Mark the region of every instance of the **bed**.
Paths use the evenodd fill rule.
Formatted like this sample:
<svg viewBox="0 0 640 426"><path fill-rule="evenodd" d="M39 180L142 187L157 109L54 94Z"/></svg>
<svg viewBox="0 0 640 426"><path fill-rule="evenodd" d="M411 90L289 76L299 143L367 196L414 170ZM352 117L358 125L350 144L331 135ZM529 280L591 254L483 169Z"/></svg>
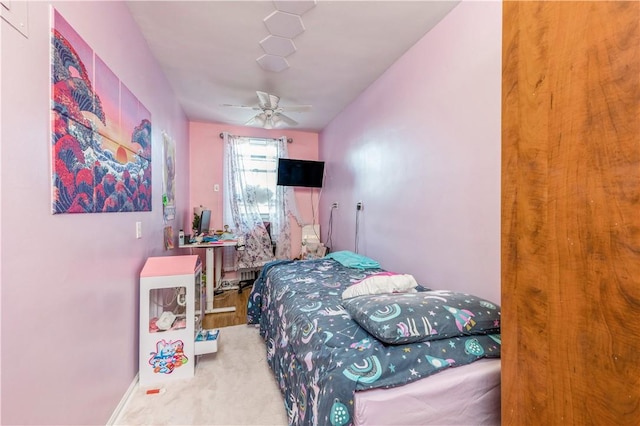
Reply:
<svg viewBox="0 0 640 426"><path fill-rule="evenodd" d="M359 288L387 272L377 267L356 267L332 258L311 260L271 262L264 267L254 284L248 305L248 324L258 324L266 345L267 361L283 394L289 425L439 424L500 424L500 363L499 306L472 295L443 291L433 291L418 285L408 290L370 292L343 299L343 292Z"/></svg>

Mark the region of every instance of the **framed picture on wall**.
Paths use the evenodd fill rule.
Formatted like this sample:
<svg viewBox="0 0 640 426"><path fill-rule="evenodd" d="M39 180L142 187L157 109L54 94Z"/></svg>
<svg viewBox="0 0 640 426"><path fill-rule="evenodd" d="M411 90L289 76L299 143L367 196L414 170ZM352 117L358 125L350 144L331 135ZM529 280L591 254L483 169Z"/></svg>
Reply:
<svg viewBox="0 0 640 426"><path fill-rule="evenodd" d="M60 14L56 9L51 7L51 153L52 175L52 210L54 214L141 211L152 211L152 192L151 161L152 155L151 114L108 66Z"/></svg>
<svg viewBox="0 0 640 426"><path fill-rule="evenodd" d="M163 212L165 223L174 219L175 217L175 144L172 138L165 132L163 132L163 198Z"/></svg>

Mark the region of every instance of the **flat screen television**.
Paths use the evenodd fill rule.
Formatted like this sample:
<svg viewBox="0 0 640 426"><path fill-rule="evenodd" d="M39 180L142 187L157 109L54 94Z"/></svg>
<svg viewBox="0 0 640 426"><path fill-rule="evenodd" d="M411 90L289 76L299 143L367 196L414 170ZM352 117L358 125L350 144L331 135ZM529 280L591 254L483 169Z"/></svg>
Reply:
<svg viewBox="0 0 640 426"><path fill-rule="evenodd" d="M322 188L324 171L324 161L317 161L279 158L278 162L277 177L277 185L286 186L313 187Z"/></svg>

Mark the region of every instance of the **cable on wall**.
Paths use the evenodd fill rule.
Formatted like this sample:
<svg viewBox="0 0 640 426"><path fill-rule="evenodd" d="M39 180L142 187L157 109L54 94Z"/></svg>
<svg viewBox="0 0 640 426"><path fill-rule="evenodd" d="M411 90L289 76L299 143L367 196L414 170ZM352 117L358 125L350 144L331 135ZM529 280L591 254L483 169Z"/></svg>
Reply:
<svg viewBox="0 0 640 426"><path fill-rule="evenodd" d="M357 253L358 253L358 242L359 234L358 230L359 226L359 213L360 212L356 211L356 218L355 233L354 252Z"/></svg>
<svg viewBox="0 0 640 426"><path fill-rule="evenodd" d="M360 213L362 210L362 202L358 202L356 208L356 214L355 235L355 241L354 245L355 245L354 249L355 253L358 253L359 239L359 227Z"/></svg>
<svg viewBox="0 0 640 426"><path fill-rule="evenodd" d="M321 240L320 236L316 233L316 227L315 229L316 219L316 215L314 207L313 198L314 188L311 188L310 195L311 199L312 219L312 227L315 235L318 241L320 242Z"/></svg>
<svg viewBox="0 0 640 426"><path fill-rule="evenodd" d="M327 239L327 246L330 251L332 247L332 237L333 217L333 210L337 208L337 207L334 202L330 210L330 214L328 222Z"/></svg>
<svg viewBox="0 0 640 426"><path fill-rule="evenodd" d="M313 230L314 228L314 233L318 240L319 241L321 241L321 236L316 233L315 231L316 217L316 213L314 208L313 197L313 193L315 192L315 188L311 188L311 198L312 218L312 225L314 225ZM321 199L323 187L320 187L319 193L318 196L318 200L320 200Z"/></svg>

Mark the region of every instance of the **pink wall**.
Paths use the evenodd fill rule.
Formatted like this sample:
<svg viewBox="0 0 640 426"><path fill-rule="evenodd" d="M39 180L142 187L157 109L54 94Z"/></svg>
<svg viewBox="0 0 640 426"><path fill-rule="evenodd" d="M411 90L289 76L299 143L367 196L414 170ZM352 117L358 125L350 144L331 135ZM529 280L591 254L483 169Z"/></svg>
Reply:
<svg viewBox="0 0 640 426"><path fill-rule="evenodd" d="M269 130L239 126L231 126L212 123L191 122L189 127L190 133L190 198L191 212L195 206L202 205L212 210L212 227L222 230L223 222L223 142L218 135L222 132L243 136L274 138L285 136L294 140L288 147L289 156L293 158L314 160L318 159L318 135L314 133L290 130ZM318 202L320 195L320 190L307 188L295 188L296 204L305 224L319 223L318 212ZM297 257L300 252L301 229L292 218L292 256ZM185 231L191 228L191 217L183 223ZM214 184L219 184L220 191L214 192ZM312 213L315 212L315 221Z"/></svg>
<svg viewBox="0 0 640 426"><path fill-rule="evenodd" d="M461 3L332 122L320 135L320 158L327 162L327 175L321 201L321 223L326 229L331 202L339 202L340 208L334 211L333 250L354 249L356 201L364 201L364 209L360 215L359 252L379 260L384 268L412 274L425 286L472 292L499 302L500 294L501 30L501 2L468 2Z"/></svg>
<svg viewBox="0 0 640 426"><path fill-rule="evenodd" d="M139 273L147 256L170 254L162 249L162 146L161 131L165 131L176 140L178 224L182 222L188 205L188 123L171 90L123 2L62 2L54 4L63 16L150 111L153 125L153 208L152 212L66 215L51 215L51 183L49 123L50 15L49 2L28 2L28 39L22 36L5 22L1 21L2 50L1 147L2 190L1 195L1 269L2 424L105 424L137 373ZM135 224L142 221L142 239L135 239Z"/></svg>

